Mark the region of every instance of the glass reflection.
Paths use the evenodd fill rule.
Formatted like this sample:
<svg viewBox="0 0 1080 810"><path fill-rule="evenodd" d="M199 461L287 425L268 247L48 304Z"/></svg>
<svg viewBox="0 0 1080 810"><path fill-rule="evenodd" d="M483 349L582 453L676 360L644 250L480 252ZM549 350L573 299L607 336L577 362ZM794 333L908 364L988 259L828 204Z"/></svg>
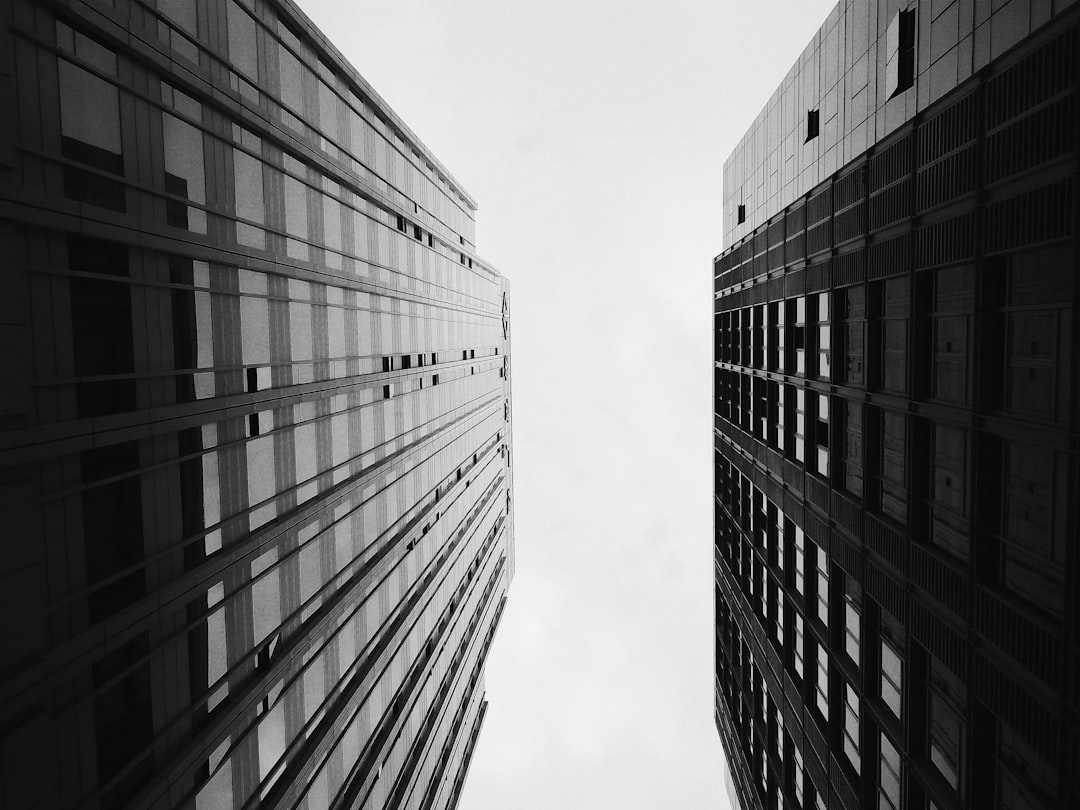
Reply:
<svg viewBox="0 0 1080 810"><path fill-rule="evenodd" d="M279 43L278 54L279 78L282 102L296 112L302 114L303 110L302 85L302 67L298 58L291 52Z"/></svg>
<svg viewBox="0 0 1080 810"><path fill-rule="evenodd" d="M205 203L205 181L203 135L200 130L170 114L163 113L163 127L165 154L165 188L168 193L200 203ZM206 233L206 219L204 211L186 206L175 200L166 200L166 213L168 225Z"/></svg>
<svg viewBox="0 0 1080 810"><path fill-rule="evenodd" d="M233 0L228 0L227 8L228 39L230 63L232 67L244 73L256 81L259 77L258 64L256 22Z"/></svg>

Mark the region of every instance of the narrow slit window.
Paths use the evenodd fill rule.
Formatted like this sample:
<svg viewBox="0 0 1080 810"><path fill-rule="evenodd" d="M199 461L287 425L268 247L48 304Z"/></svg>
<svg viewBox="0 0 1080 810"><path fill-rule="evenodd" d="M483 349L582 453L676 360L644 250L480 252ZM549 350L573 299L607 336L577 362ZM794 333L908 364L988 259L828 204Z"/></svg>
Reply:
<svg viewBox="0 0 1080 810"><path fill-rule="evenodd" d="M886 96L891 98L912 87L914 83L915 49L915 9L898 11L889 24L886 34Z"/></svg>
<svg viewBox="0 0 1080 810"><path fill-rule="evenodd" d="M805 143L819 136L819 109L807 110L807 131Z"/></svg>

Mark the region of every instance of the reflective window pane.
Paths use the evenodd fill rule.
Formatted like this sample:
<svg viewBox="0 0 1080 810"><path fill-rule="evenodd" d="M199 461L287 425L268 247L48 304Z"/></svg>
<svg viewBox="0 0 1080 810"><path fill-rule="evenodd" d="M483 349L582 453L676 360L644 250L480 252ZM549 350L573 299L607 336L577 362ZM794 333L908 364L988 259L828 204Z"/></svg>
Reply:
<svg viewBox="0 0 1080 810"><path fill-rule="evenodd" d="M256 22L233 0L229 0L227 7L228 39L230 62L233 68L254 79L258 79L258 64Z"/></svg>
<svg viewBox="0 0 1080 810"><path fill-rule="evenodd" d="M298 58L291 52L279 43L278 52L279 77L282 102L296 112L302 114L303 110L302 81L302 67Z"/></svg>
<svg viewBox="0 0 1080 810"><path fill-rule="evenodd" d="M234 179L236 206L236 213L238 217L261 223L265 222L265 209L263 195L262 162L245 152L234 150Z"/></svg>

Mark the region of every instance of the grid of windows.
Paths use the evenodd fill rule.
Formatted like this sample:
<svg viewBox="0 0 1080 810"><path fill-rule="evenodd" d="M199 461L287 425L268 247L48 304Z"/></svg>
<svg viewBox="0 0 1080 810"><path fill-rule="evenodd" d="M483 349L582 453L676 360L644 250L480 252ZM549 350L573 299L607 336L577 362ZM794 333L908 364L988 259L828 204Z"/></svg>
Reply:
<svg viewBox="0 0 1080 810"><path fill-rule="evenodd" d="M774 670L768 685L792 705L787 732L807 763L806 803L852 808L872 799L881 808L963 805L1052 807L1068 803L1059 745L1076 698L1062 665L1074 645L1069 617L1078 559L1065 551L1078 526L1068 497L1080 487L1073 421L1076 278L1076 139L1065 133L1076 111L1077 10L1054 9L1034 26L992 25L1001 46L974 51L979 73L954 85L945 58L955 12L925 6L883 10L871 1L870 15L888 24L870 37L885 62L861 61L862 39L832 53L833 30L864 30L850 5L834 14L783 87L817 87L821 74L886 88L870 114L889 134L872 143L844 100L832 125L822 98L821 151L797 157L803 139L789 137L802 123L772 104L761 118L771 123L741 143L728 167L737 187L726 191L725 228L733 243L714 261L714 314L718 326L716 362L717 594L748 636L774 636L775 645L745 644L757 671ZM760 497L776 507L776 549L765 556L777 575L766 598L741 561L749 536L742 499ZM734 770L739 770L744 735L726 730L725 711L736 712L718 668L717 723ZM803 180L770 185L766 160L801 166ZM789 807L804 800L783 773ZM843 167L826 157L830 143L850 159ZM837 709L826 730L819 726L831 696ZM734 201L748 209L735 226ZM961 26L972 5L960 2Z"/></svg>
<svg viewBox="0 0 1080 810"><path fill-rule="evenodd" d="M716 369L717 595L741 621L762 623L784 665L773 685L808 723L787 725L792 745L808 762L805 795L782 773L787 805L857 806L871 797L881 809L961 805L1053 807L1061 804L1061 705L1076 703L1060 664L1070 648L1068 606L1078 570L1064 550L1077 528L1068 493L1077 490L1077 454L1070 434L1076 371L1066 359L1075 340L1076 140L1052 135L1076 111L1076 88L1077 12L1058 13L1011 54L995 50L988 70L943 98L934 98L939 79L919 84L932 64L916 65L916 32L930 31L930 60L952 16L915 8L889 10L877 51L886 55L884 80L870 59L868 81L885 80L892 100L880 100L889 135L875 144L855 132L824 120L819 138L843 140L849 164L816 169L818 181L751 188L761 170L754 156L783 154L790 142L780 112L763 114L781 125L743 142L732 165L739 198L758 193L732 243L715 261ZM745 496L776 506L776 551L765 555L778 575L767 597L744 570ZM717 674L718 727L736 771L743 738L725 731L723 675ZM828 46L817 43L792 73L793 87L816 65ZM773 645L745 644L758 672L767 670ZM847 31L859 29L850 7L837 12ZM822 729L830 696L839 710ZM831 756L854 767L832 768Z"/></svg>
<svg viewBox="0 0 1080 810"><path fill-rule="evenodd" d="M34 318L3 325L25 337L29 362L9 380L0 494L32 551L1 571L48 595L26 598L27 621L6 647L5 672L34 673L24 706L47 706L78 690L94 696L55 715L39 713L8 725L0 740L0 805L125 807L139 794L180 807L353 806L365 796L378 806L453 807L483 713L483 666L513 570L508 286L474 251L474 202L289 1L181 0L56 8L35 0L0 15L19 70L5 136L16 164L0 189L9 213L2 233L18 312ZM39 778L34 797L21 796L13 750L56 772Z"/></svg>

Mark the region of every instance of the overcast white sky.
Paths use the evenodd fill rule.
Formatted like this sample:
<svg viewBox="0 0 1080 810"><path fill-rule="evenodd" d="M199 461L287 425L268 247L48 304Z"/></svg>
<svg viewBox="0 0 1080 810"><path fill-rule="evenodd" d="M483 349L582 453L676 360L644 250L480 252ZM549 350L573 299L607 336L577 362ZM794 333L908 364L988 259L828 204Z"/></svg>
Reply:
<svg viewBox="0 0 1080 810"><path fill-rule="evenodd" d="M478 251L511 280L511 314L517 573L487 667L488 712L460 810L727 808L721 745L712 719L711 258L722 250L721 181L724 160L835 4L832 0L666 0L297 0L303 9L478 201Z"/></svg>

